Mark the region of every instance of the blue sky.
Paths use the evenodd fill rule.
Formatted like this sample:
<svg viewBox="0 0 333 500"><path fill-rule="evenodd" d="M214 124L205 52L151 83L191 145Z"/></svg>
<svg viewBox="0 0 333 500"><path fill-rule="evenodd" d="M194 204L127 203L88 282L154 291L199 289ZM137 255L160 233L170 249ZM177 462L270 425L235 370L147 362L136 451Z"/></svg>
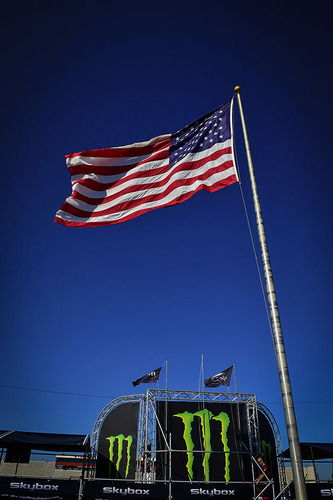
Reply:
<svg viewBox="0 0 333 500"><path fill-rule="evenodd" d="M332 441L333 406L331 328L332 236L331 97L332 68L329 64L332 44L327 2L319 3L315 10L296 3L206 1L157 2L63 1L18 1L5 5L2 19L3 55L3 111L2 324L2 363L0 419L1 428L45 432L90 433L99 412L113 397L146 391L146 384L133 388L130 382L169 361L169 388L199 390L201 354L207 377L236 363L238 391L253 394L271 410L282 432L285 448L287 444L274 351L238 184L212 194L201 192L182 205L158 210L119 225L87 229L67 228L53 223L54 214L70 192L70 181L63 156L76 151L128 144L176 130L232 98L234 84L240 84L258 182L279 303L301 441ZM255 238L255 223L238 111L235 107L235 130L238 161ZM165 388L165 370L161 371L160 388Z"/></svg>

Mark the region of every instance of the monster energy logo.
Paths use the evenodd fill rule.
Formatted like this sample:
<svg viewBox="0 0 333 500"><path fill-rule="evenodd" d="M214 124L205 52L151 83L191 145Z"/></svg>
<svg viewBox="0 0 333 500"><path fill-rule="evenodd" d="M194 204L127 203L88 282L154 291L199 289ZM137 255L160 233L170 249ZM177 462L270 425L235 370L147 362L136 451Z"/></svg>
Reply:
<svg viewBox="0 0 333 500"><path fill-rule="evenodd" d="M126 461L125 478L127 478L129 472L130 460L131 456L130 455L131 446L134 438L130 435L126 437L122 434L120 434L116 436L110 436L106 438L109 442L109 458L110 462L114 463L116 469L118 474L120 475L120 468L122 463L124 447L124 443L127 443L125 459ZM117 459L115 463L115 455L117 455ZM117 448L117 454L115 452Z"/></svg>
<svg viewBox="0 0 333 500"><path fill-rule="evenodd" d="M224 478L227 484L230 480L230 449L228 446L228 438L227 433L230 422L229 416L224 411L215 416L211 411L205 409L203 410L192 413L186 411L182 413L174 414L173 416L181 419L184 425L183 437L186 445L187 461L186 466L189 480L193 481L194 445L192 437L192 425L195 418L197 416L200 420L201 433L203 441L203 447L204 455L202 463L205 481L210 481L210 463L212 447L211 444L211 429L210 425L212 420L220 422L220 437L225 459Z"/></svg>

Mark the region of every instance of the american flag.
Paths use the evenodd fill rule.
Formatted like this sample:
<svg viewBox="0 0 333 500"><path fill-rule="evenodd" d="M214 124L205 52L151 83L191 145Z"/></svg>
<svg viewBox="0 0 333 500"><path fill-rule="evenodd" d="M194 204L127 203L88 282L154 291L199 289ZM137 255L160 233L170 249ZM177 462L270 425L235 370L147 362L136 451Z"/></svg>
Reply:
<svg viewBox="0 0 333 500"><path fill-rule="evenodd" d="M72 192L55 216L55 221L67 226L88 227L120 223L138 216L157 208L178 204L188 199L201 189L212 192L238 181L232 147L232 100L175 133L162 135L146 141L125 146L80 152L67 155L66 160L72 183Z"/></svg>

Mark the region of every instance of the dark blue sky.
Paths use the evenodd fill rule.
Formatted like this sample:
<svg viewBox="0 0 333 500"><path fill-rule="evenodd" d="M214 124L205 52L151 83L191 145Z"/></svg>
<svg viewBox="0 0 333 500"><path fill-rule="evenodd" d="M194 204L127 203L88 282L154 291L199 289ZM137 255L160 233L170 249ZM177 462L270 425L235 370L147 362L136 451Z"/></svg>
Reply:
<svg viewBox="0 0 333 500"><path fill-rule="evenodd" d="M115 396L145 392L145 384L132 389L131 381L169 361L169 388L199 390L200 361L203 353L206 377L236 363L238 391L257 394L258 400L266 404L276 418L287 446L275 357L238 184L212 194L201 192L184 204L155 211L120 225L86 229L67 228L53 223L54 214L70 192L70 181L63 156L76 151L127 144L176 130L229 100L237 83L241 88L274 271L301 441L333 441L332 352L332 176L331 143L332 33L327 1L317 3L315 9L296 2L228 2L224 1L120 2L96 1L16 1L6 5L2 14L3 195L2 228L2 361L0 427L45 432L90 433L100 410ZM256 236L252 203L237 105L235 115L237 154L251 221ZM158 386L165 388L165 369Z"/></svg>

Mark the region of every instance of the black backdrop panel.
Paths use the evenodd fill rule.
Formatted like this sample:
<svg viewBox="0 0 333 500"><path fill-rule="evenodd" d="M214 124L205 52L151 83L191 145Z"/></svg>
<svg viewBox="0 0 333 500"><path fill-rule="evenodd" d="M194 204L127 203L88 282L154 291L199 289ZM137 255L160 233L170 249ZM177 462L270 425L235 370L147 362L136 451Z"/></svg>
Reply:
<svg viewBox="0 0 333 500"><path fill-rule="evenodd" d="M246 451L249 446L249 441L247 428L246 405L242 404L219 403L209 403L205 402L204 406L199 402L168 402L167 407L168 416L167 429L171 434L172 443L172 450L190 450L182 452L174 452L172 458L172 480L199 481L246 481L251 480L251 470L250 459ZM157 452L157 474L159 479L163 479L165 472L167 453ZM158 402L157 408L158 418L164 430L166 425L165 418L165 402ZM157 450L165 450L166 446L162 435L158 427L157 432Z"/></svg>
<svg viewBox="0 0 333 500"><path fill-rule="evenodd" d="M134 479L135 475L136 456L138 417L139 403L125 403L112 410L103 423L100 431L98 445L98 455L96 467L96 477L100 478L127 479Z"/></svg>
<svg viewBox="0 0 333 500"><path fill-rule="evenodd" d="M159 500L168 498L169 494L169 488L167 483L150 484L142 483L106 481L96 481L86 482L84 490L84 500L113 500L117 498L124 498L139 499L149 497L150 500ZM182 500L194 498L204 498L215 497L237 500L248 500L253 497L253 492L252 485L248 484L233 484L229 486L211 483L209 485L205 484L186 484L172 483L171 491L171 495L174 500Z"/></svg>
<svg viewBox="0 0 333 500"><path fill-rule="evenodd" d="M129 498L133 499L148 498L151 500L160 500L168 497L168 486L164 484L148 484L120 481L107 481L95 480L97 481L86 482L84 489L84 500L111 500L117 498Z"/></svg>
<svg viewBox="0 0 333 500"><path fill-rule="evenodd" d="M315 500L327 498L332 498L333 496L333 482L329 482L327 483L321 482L323 483L310 483L306 484L307 496L308 494L308 500Z"/></svg>
<svg viewBox="0 0 333 500"><path fill-rule="evenodd" d="M5 457L5 462L8 463L29 463L30 459L31 451L29 448L22 448L14 446L9 446L7 449Z"/></svg>
<svg viewBox="0 0 333 500"><path fill-rule="evenodd" d="M275 441L275 437L270 423L266 416L259 410L258 413L258 420L259 426L260 442L261 454L265 462L268 466L269 470L269 476L273 478L276 485L279 485L278 472L277 457ZM259 469L256 473L260 474Z"/></svg>

